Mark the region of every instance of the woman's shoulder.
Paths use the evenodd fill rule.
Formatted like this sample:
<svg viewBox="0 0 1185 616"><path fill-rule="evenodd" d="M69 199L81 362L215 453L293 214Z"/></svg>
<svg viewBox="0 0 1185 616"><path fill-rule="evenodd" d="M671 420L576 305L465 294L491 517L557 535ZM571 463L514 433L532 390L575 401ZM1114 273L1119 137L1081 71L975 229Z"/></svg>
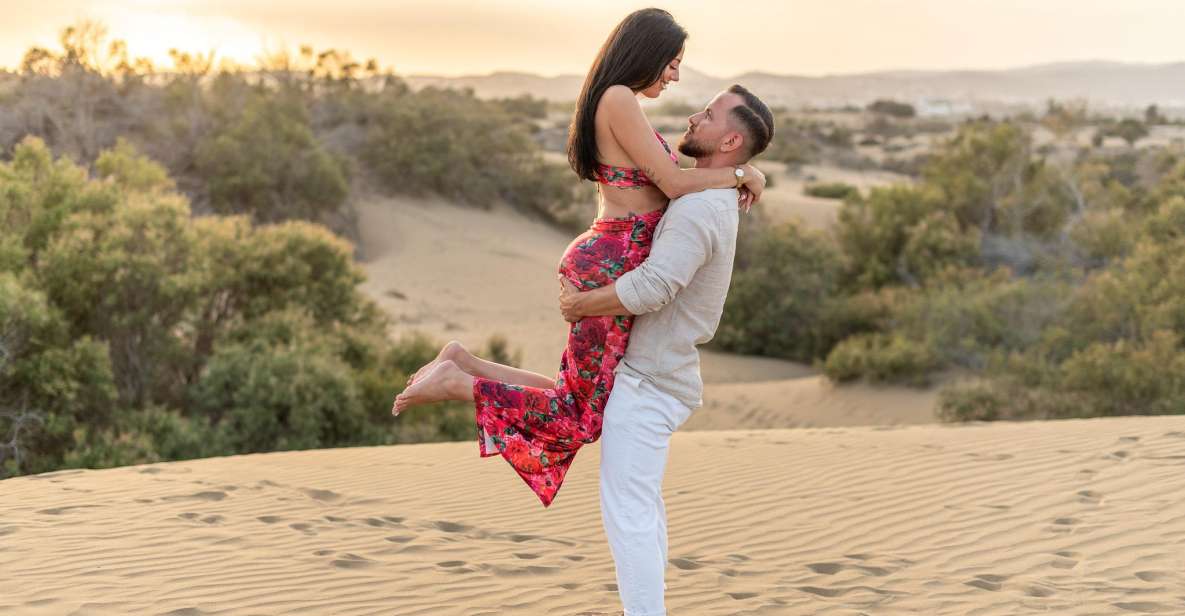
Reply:
<svg viewBox="0 0 1185 616"><path fill-rule="evenodd" d="M630 88L624 85L618 84L613 85L606 89L602 96L598 106L603 109L613 110L624 109L640 106L634 93Z"/></svg>

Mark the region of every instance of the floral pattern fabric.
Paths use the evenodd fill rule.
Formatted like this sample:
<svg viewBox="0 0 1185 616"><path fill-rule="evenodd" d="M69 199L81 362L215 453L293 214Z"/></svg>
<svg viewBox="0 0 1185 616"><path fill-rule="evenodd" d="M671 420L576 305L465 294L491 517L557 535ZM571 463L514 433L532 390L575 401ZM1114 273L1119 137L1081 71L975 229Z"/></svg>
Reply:
<svg viewBox="0 0 1185 616"><path fill-rule="evenodd" d="M620 167L602 164L598 163L596 177L598 182L620 188L638 188L653 184L649 177L645 175L640 168ZM668 154L669 158L677 164L678 159L668 144L656 130L655 135Z"/></svg>
<svg viewBox="0 0 1185 616"><path fill-rule="evenodd" d="M559 372L553 388L545 389L511 384L475 377L473 390L480 457L501 455L548 507L555 497L579 448L600 438L604 406L614 383L614 371L625 352L634 315L616 316L591 316L570 324L568 342L561 359ZM649 254L653 232L665 209L623 218L602 218L570 243L561 260L559 272L582 291L606 286L644 261ZM486 435L494 447L488 449Z"/></svg>

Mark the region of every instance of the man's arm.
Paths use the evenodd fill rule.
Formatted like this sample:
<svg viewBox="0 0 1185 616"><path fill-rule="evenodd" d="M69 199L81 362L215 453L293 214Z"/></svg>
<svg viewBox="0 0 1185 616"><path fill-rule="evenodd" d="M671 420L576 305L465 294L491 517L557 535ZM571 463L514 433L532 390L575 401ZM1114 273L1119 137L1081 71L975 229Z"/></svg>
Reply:
<svg viewBox="0 0 1185 616"><path fill-rule="evenodd" d="M664 216L662 226L654 238L649 257L634 269L624 274L613 284L586 292L577 292L573 286L561 293L561 310L567 320L574 321L585 316L640 314L657 311L670 302L691 280L698 269L711 258L717 244L718 226L715 219L715 210L701 199L691 198L674 203Z"/></svg>

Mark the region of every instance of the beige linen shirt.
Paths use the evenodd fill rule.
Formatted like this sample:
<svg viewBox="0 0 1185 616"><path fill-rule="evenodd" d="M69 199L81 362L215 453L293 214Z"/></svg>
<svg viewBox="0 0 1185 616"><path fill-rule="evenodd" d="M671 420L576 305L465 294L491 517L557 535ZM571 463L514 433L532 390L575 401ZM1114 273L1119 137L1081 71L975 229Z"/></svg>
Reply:
<svg viewBox="0 0 1185 616"><path fill-rule="evenodd" d="M648 381L692 409L702 406L702 384L698 346L711 340L718 326L731 277L739 217L737 189L707 189L682 196L671 202L657 226L649 256L642 264L618 278L615 286L616 294L625 308L636 315L626 352L616 370Z"/></svg>

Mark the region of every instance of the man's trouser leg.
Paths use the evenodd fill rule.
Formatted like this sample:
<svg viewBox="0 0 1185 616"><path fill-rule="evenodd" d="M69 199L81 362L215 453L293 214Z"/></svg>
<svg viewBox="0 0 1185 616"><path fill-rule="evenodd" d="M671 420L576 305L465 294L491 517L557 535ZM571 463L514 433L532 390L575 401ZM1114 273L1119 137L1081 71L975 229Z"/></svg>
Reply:
<svg viewBox="0 0 1185 616"><path fill-rule="evenodd" d="M611 397L605 406L601 440L600 493L602 517L606 536L614 559L619 593L626 616L665 616L664 589L667 549L666 511L661 492L671 435L693 412L673 397L630 375L617 373Z"/></svg>

